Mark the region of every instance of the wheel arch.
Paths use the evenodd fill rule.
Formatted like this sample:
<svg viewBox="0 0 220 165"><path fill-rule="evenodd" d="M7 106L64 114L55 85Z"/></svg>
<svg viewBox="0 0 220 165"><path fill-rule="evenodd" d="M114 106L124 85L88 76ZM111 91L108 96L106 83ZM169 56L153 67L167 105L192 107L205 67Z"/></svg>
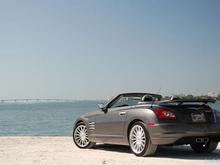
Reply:
<svg viewBox="0 0 220 165"><path fill-rule="evenodd" d="M80 123L84 123L84 124L86 123L82 120L78 120L75 124L76 125Z"/></svg>
<svg viewBox="0 0 220 165"><path fill-rule="evenodd" d="M74 123L73 128L75 128L77 124L82 123L84 123L87 127L87 121L86 120L82 118L78 118Z"/></svg>

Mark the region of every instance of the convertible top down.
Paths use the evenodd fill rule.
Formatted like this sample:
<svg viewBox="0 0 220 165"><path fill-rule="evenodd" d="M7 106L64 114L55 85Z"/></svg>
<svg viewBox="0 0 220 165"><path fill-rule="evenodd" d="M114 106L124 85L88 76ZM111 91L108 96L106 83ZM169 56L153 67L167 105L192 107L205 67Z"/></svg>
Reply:
<svg viewBox="0 0 220 165"><path fill-rule="evenodd" d="M205 153L214 151L217 147L220 140L220 112L211 108L208 103L213 103L216 101L212 99L193 99L189 100L173 97L169 100L162 100L162 95L147 93L125 93L117 96L105 104L100 104L99 106L100 110L80 116L75 122L73 130L73 142L80 148L91 148L97 143L129 145L133 153L138 156L149 156L154 154L158 146L165 145L177 145L190 144L191 148L196 152Z"/></svg>

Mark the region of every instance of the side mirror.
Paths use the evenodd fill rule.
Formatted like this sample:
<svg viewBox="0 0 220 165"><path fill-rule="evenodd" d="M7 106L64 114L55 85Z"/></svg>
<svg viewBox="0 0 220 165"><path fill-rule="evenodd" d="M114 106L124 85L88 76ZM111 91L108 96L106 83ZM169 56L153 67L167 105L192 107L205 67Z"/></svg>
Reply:
<svg viewBox="0 0 220 165"><path fill-rule="evenodd" d="M105 108L104 104L98 104L99 109L100 109L104 112L106 112L106 106Z"/></svg>

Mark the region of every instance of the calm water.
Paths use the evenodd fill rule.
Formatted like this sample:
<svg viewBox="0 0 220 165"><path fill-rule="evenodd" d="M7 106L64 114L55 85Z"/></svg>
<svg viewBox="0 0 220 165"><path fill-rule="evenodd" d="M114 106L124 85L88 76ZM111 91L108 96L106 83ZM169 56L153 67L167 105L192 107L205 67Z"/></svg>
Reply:
<svg viewBox="0 0 220 165"><path fill-rule="evenodd" d="M48 135L67 136L71 136L73 124L76 118L82 114L90 111L97 110L97 105L101 101L78 101L80 102L52 103L46 103L24 104L0 104L0 136L7 136L5 135L11 136L16 135L14 136L23 135Z"/></svg>
<svg viewBox="0 0 220 165"><path fill-rule="evenodd" d="M72 136L72 130L73 124L76 118L82 114L86 112L91 112L89 111L98 110L97 105L101 101L80 101L73 103L47 103L25 104L0 104L0 136L21 136L26 135L24 136L32 135L37 136L44 135L48 136L52 135L63 136ZM213 104L212 106L216 109L220 110L220 102Z"/></svg>

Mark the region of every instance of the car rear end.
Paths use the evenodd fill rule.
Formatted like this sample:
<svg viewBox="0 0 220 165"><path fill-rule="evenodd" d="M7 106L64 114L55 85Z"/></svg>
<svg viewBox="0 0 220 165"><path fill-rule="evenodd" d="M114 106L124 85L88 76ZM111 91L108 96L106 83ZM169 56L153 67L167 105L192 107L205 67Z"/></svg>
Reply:
<svg viewBox="0 0 220 165"><path fill-rule="evenodd" d="M209 100L186 101L176 101L162 102L157 105L153 106L152 111L155 113L157 120L155 123L151 123L148 126L148 130L150 134L153 144L163 145L176 144L181 144L202 143L206 143L210 141L214 141L219 142L220 140L220 112L213 110L208 104Z"/></svg>

